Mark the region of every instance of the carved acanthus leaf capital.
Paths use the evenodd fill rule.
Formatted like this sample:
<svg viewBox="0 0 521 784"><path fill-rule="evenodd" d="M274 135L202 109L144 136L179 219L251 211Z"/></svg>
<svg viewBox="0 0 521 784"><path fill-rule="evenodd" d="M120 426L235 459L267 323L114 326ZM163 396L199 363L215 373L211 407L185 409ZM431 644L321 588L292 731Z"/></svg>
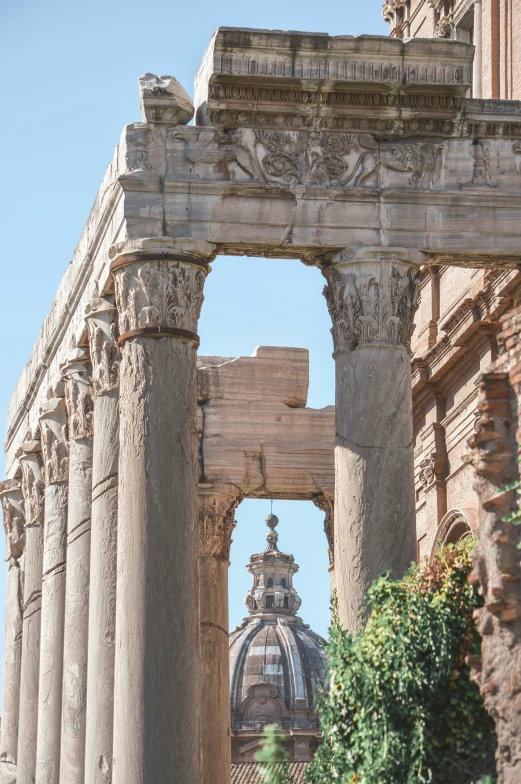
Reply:
<svg viewBox="0 0 521 784"><path fill-rule="evenodd" d="M93 438L93 407L91 381L91 365L88 351L78 347L72 350L66 360L61 367L63 379L65 383L65 400L68 418L68 436L70 440L75 440Z"/></svg>
<svg viewBox="0 0 521 784"><path fill-rule="evenodd" d="M68 481L69 466L68 447L68 432L67 411L64 397L50 397L40 410L40 423L42 438L42 449L46 484L51 484Z"/></svg>
<svg viewBox="0 0 521 784"><path fill-rule="evenodd" d="M2 506L4 528L6 536L6 542L7 560L20 558L23 553L25 546L25 523L22 491L20 482L13 479L6 479L0 483L0 498Z"/></svg>
<svg viewBox="0 0 521 784"><path fill-rule="evenodd" d="M410 342L414 326L413 320L418 301L420 288L418 259L411 260L411 253L400 249L367 249L340 254L337 262L323 270L328 282L323 291L333 323L332 332L335 354L353 350L366 345L402 347L410 351Z"/></svg>
<svg viewBox="0 0 521 784"><path fill-rule="evenodd" d="M106 298L96 298L91 301L86 310L86 320L89 333L90 355L92 366L93 393L98 396L118 388L120 354L117 341L117 307Z"/></svg>
<svg viewBox="0 0 521 784"><path fill-rule="evenodd" d="M113 260L111 265L115 283L115 297L119 318L119 343L138 334L145 334L158 336L170 334L198 343L197 326L203 299L203 290L205 278L209 271L207 260L213 255L214 246L202 241L173 241L168 238L153 238L148 242L141 240L141 247L134 249L130 243L123 248L115 247L110 255Z"/></svg>
<svg viewBox="0 0 521 784"><path fill-rule="evenodd" d="M235 525L234 513L242 497L237 487L212 488L200 484L199 491L199 511L200 529L199 552L200 556L212 557L218 560L229 561L232 531Z"/></svg>
<svg viewBox="0 0 521 784"><path fill-rule="evenodd" d="M18 457L22 473L21 486L22 491L26 526L34 526L43 525L44 519L44 500L45 484L43 476L43 468L41 443L39 437L34 439L29 431L20 450Z"/></svg>

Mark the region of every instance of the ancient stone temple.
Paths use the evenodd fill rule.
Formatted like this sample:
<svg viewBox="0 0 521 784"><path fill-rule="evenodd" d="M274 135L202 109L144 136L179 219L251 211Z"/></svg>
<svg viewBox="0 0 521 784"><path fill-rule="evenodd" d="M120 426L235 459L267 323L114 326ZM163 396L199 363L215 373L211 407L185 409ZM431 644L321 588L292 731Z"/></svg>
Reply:
<svg viewBox="0 0 521 784"><path fill-rule="evenodd" d="M340 618L349 629L359 625L369 583L387 568L397 577L458 521L449 516L476 501L462 465L462 432L471 428L475 373L493 354L497 319L516 295L521 249L521 109L515 101L470 98L474 46L461 40L359 36L220 28L213 36L196 77L194 101L175 79L148 74L140 79L141 120L125 127L75 252L10 403L6 438L7 476L1 491L8 546L8 603L0 767L20 784L158 784L227 784L231 771L227 575L234 510L244 497L311 499L323 510ZM261 347L251 358L197 357L199 319L206 278L216 255L269 256L320 268L331 320L336 378L335 408L307 409L307 351Z"/></svg>
<svg viewBox="0 0 521 784"><path fill-rule="evenodd" d="M259 746L263 727L271 723L278 723L286 740L291 760L295 762L309 762L321 737L315 701L325 684L325 662L324 641L309 628L297 614L301 601L293 585L293 576L299 570L292 555L280 551L277 545L278 535L275 529L280 521L271 513L266 520L268 527L267 546L263 552L251 556L248 568L253 578L253 585L245 599L250 614L230 636L231 724L232 730L232 771L238 782L245 770L241 768L244 763L251 763Z"/></svg>

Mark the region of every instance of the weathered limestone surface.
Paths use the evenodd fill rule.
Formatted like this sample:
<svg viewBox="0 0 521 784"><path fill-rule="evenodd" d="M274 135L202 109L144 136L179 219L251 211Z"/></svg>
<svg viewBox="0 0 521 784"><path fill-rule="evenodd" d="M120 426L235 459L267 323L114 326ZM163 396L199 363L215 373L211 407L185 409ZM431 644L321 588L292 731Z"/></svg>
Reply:
<svg viewBox="0 0 521 784"><path fill-rule="evenodd" d="M200 588L200 706L200 745L202 757L201 780L208 784L226 784L230 781L231 759L230 691L228 589L228 569L235 508L242 498L239 488L232 486L211 486L199 484L200 534L199 546Z"/></svg>
<svg viewBox="0 0 521 784"><path fill-rule="evenodd" d="M324 290L333 324L332 332L335 351L336 377L335 516L334 534L335 576L341 622L349 628L356 628L360 623L368 587L375 578L388 569L397 577L401 577L415 557L415 533L412 434L412 402L409 349L418 289L417 276L421 258L403 249L376 249L342 252L332 258L332 265L323 269L328 282Z"/></svg>
<svg viewBox="0 0 521 784"><path fill-rule="evenodd" d="M333 487L334 406L318 409L306 408L309 366L308 352L304 348L258 347L251 357L223 358L199 358L199 383L200 427L202 431L200 481L211 484L229 484L238 487L246 497L312 498L324 489Z"/></svg>
<svg viewBox="0 0 521 784"><path fill-rule="evenodd" d="M154 784L159 781L178 780L190 784L200 783L198 676L199 627L198 554L196 332L207 265L205 258L212 256L212 246L176 248L149 243L137 253L128 247L119 250L113 262L122 354L120 376L120 454L119 471L113 781L117 784Z"/></svg>
<svg viewBox="0 0 521 784"><path fill-rule="evenodd" d="M93 369L94 417L94 439L95 445L92 473L92 505L89 616L86 747L85 754L85 781L94 784L110 784L112 775L112 757L114 690L114 658L116 610L117 516L119 438L119 406L118 371L119 353L116 334L116 308L110 301L97 297L89 304L86 317L89 331L90 351Z"/></svg>
<svg viewBox="0 0 521 784"><path fill-rule="evenodd" d="M62 696L66 561L67 517L69 467L67 435L67 416L64 397L56 396L50 398L43 408L40 419L42 434L42 444L45 472L45 507L41 613L41 639L36 772L35 784L58 784L60 775L60 756Z"/></svg>
<svg viewBox="0 0 521 784"><path fill-rule="evenodd" d="M25 524L23 498L20 482L14 480L6 480L0 483L0 498L2 505L4 529L6 534L7 570L6 608L5 625L3 681L2 720L0 743L0 780L16 772L19 718L22 641L24 573L22 560L25 546Z"/></svg>
<svg viewBox="0 0 521 784"><path fill-rule="evenodd" d="M24 500L26 547L25 545L23 608L22 650L17 765L17 784L34 784L36 767L40 652L43 550L44 496L45 488L43 466L41 456L41 444L39 438L32 438L30 432L20 451L19 460L22 473L22 489Z"/></svg>
<svg viewBox="0 0 521 784"><path fill-rule="evenodd" d="M67 567L63 656L63 678L60 777L61 784L80 784L84 783L87 685L87 666L90 568L93 431L93 419L89 355L84 349L76 348L70 353L62 370L65 386L65 397L69 427L69 481L66 558Z"/></svg>

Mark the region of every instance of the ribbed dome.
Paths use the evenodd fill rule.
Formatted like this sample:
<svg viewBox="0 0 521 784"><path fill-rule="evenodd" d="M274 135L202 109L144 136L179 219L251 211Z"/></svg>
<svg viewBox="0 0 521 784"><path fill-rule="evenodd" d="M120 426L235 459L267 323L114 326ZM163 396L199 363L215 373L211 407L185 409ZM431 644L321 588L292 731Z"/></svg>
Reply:
<svg viewBox="0 0 521 784"><path fill-rule="evenodd" d="M315 708L317 696L325 681L325 664L324 641L295 615L301 602L292 585L293 574L299 569L291 555L280 552L277 547L278 534L273 530L279 521L271 515L266 521L271 530L267 534L268 546L264 552L251 557L248 569L254 575L254 585L245 600L251 615L230 636L231 700L232 728L236 730L261 728L264 724L277 722L284 728L319 728Z"/></svg>

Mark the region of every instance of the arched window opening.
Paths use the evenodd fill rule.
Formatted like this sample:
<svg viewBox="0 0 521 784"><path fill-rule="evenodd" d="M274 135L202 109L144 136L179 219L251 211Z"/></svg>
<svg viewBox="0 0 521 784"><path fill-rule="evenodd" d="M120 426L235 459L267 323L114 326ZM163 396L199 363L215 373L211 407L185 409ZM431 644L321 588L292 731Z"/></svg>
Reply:
<svg viewBox="0 0 521 784"><path fill-rule="evenodd" d="M285 578L281 578L280 583L281 587L286 588L286 583Z"/></svg>
<svg viewBox="0 0 521 784"><path fill-rule="evenodd" d="M438 548L452 544L457 544L465 539L474 537L473 529L466 514L464 514L461 510L455 509L448 512L442 520L438 528L431 553L430 559L432 560Z"/></svg>
<svg viewBox="0 0 521 784"><path fill-rule="evenodd" d="M274 578L270 578L272 577L268 578L266 587L269 588L273 587L274 584L273 579Z"/></svg>
<svg viewBox="0 0 521 784"><path fill-rule="evenodd" d="M290 597L286 596L284 598L284 609L289 609L289 598Z"/></svg>

